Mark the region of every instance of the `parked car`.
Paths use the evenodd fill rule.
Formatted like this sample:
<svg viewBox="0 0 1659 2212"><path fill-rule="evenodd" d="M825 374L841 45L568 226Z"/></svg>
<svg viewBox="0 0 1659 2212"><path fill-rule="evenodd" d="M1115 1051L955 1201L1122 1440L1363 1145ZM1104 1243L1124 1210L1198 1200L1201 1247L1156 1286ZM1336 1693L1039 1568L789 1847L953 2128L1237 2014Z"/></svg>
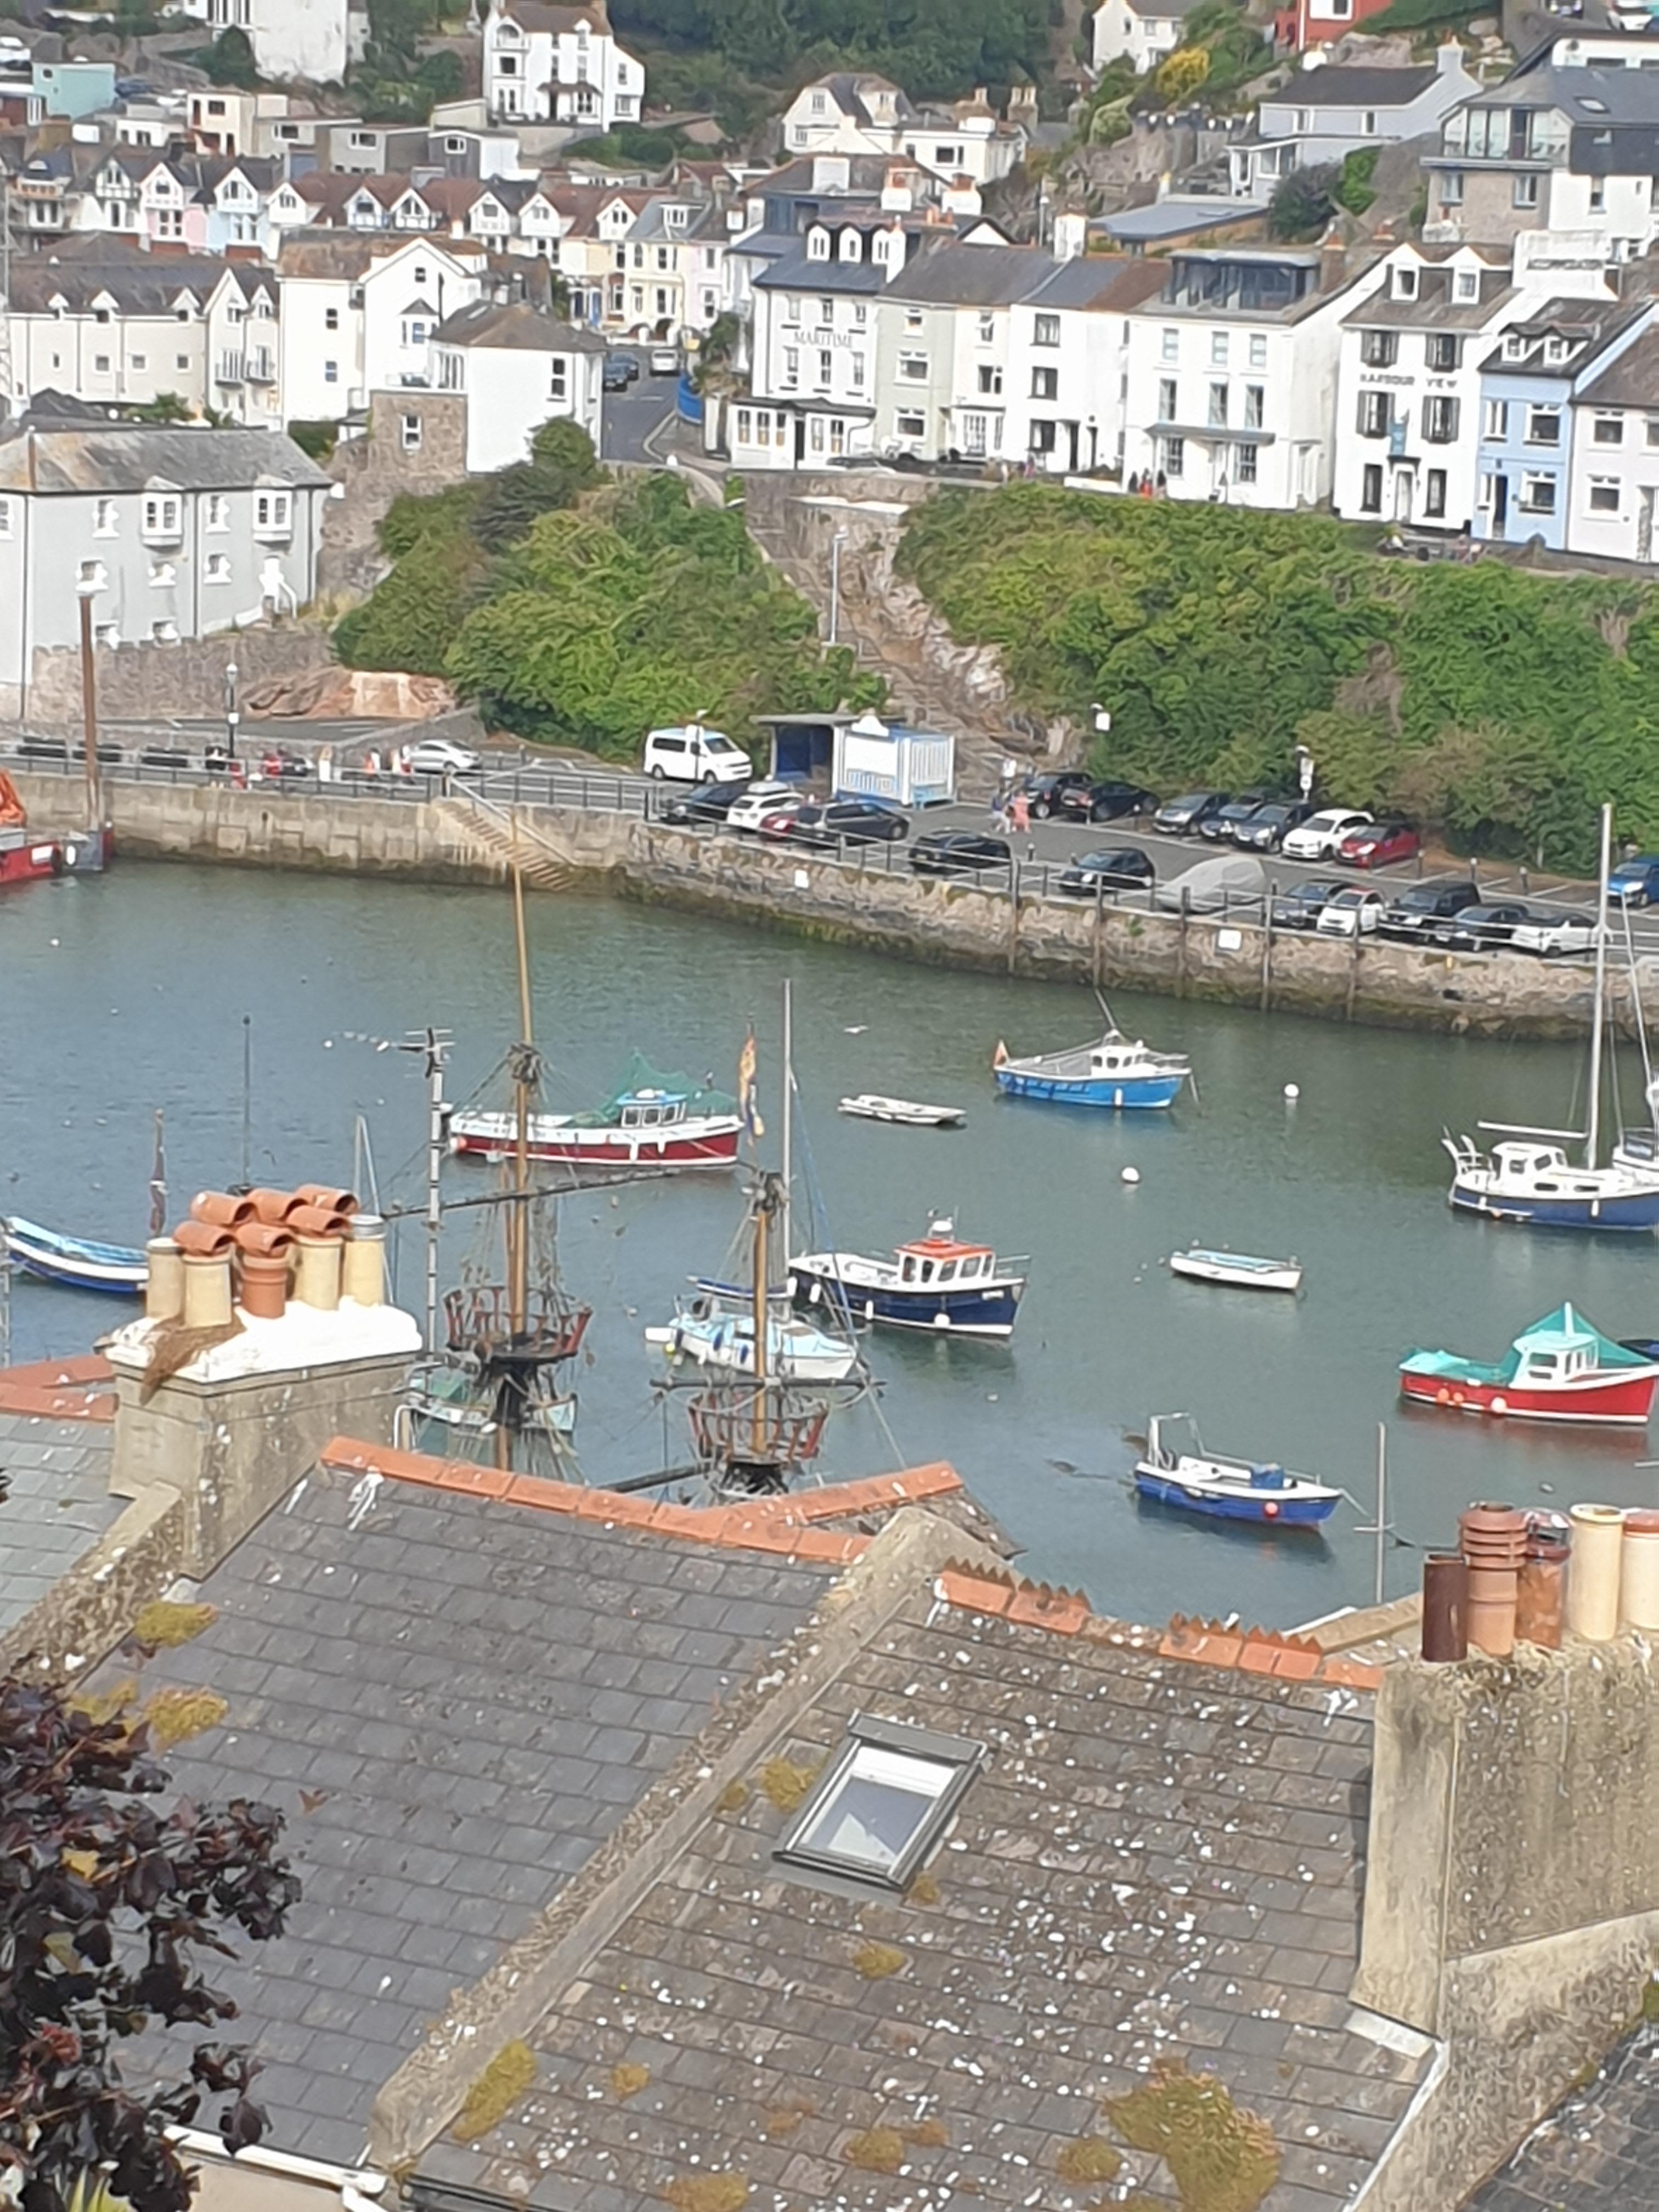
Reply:
<svg viewBox="0 0 1659 2212"><path fill-rule="evenodd" d="M1239 831L1268 801L1268 793L1255 790L1231 799L1202 819L1198 825L1199 834L1209 842L1233 842Z"/></svg>
<svg viewBox="0 0 1659 2212"><path fill-rule="evenodd" d="M1266 908L1267 878L1261 863L1255 858L1224 850L1202 859L1170 880L1158 885L1154 897L1159 910L1198 915L1248 911L1253 903Z"/></svg>
<svg viewBox="0 0 1659 2212"><path fill-rule="evenodd" d="M1588 913L1540 908L1530 909L1525 921L1515 926L1510 941L1515 950L1545 957L1566 957L1590 952L1595 948L1596 925L1595 918Z"/></svg>
<svg viewBox="0 0 1659 2212"><path fill-rule="evenodd" d="M1167 834L1187 835L1194 833L1202 823L1231 802L1231 794L1224 792L1200 790L1188 793L1166 802L1157 810L1153 823L1154 829Z"/></svg>
<svg viewBox="0 0 1659 2212"><path fill-rule="evenodd" d="M680 356L677 348L671 346L655 346L651 349L648 356L648 367L651 376L678 375L680 368Z"/></svg>
<svg viewBox="0 0 1659 2212"><path fill-rule="evenodd" d="M656 781L666 779L690 782L748 781L754 771L748 755L723 732L696 724L651 730L644 743L641 771Z"/></svg>
<svg viewBox="0 0 1659 2212"><path fill-rule="evenodd" d="M909 866L914 872L939 876L980 872L1008 867L1012 858L1009 844L1002 839L968 833L935 832L916 838L909 847Z"/></svg>
<svg viewBox="0 0 1659 2212"><path fill-rule="evenodd" d="M1306 821L1313 811L1306 802L1274 802L1261 806L1236 830L1232 842L1242 849L1270 852L1282 850L1285 836Z"/></svg>
<svg viewBox="0 0 1659 2212"><path fill-rule="evenodd" d="M1608 896L1634 906L1659 904L1659 855L1644 854L1626 860L1612 871L1608 879Z"/></svg>
<svg viewBox="0 0 1659 2212"><path fill-rule="evenodd" d="M723 824L732 805L744 795L749 787L740 782L703 784L690 793L671 798L663 807L661 819L674 825Z"/></svg>
<svg viewBox="0 0 1659 2212"><path fill-rule="evenodd" d="M835 848L839 843L891 842L908 837L910 825L907 817L868 799L848 799L805 805L794 811L782 832L793 842L821 848ZM772 828L769 818L763 831Z"/></svg>
<svg viewBox="0 0 1659 2212"><path fill-rule="evenodd" d="M1346 886L1335 891L1320 910L1316 927L1319 935L1352 937L1377 934L1387 907L1382 893L1368 887Z"/></svg>
<svg viewBox="0 0 1659 2212"><path fill-rule="evenodd" d="M446 775L473 775L482 770L482 757L471 749L442 738L430 738L416 742L410 750L410 767L416 773Z"/></svg>
<svg viewBox="0 0 1659 2212"><path fill-rule="evenodd" d="M1440 878L1415 884L1389 905L1384 920L1383 934L1400 940L1443 944L1448 942L1450 927L1467 909L1484 903L1480 887L1466 879Z"/></svg>
<svg viewBox="0 0 1659 2212"><path fill-rule="evenodd" d="M258 774L268 782L303 779L312 775L312 764L305 756L289 747L273 745L265 749L258 757Z"/></svg>
<svg viewBox="0 0 1659 2212"><path fill-rule="evenodd" d="M1156 808L1156 796L1146 789L1117 781L1109 780L1078 787L1070 785L1060 796L1059 812L1068 818L1097 823L1143 815Z"/></svg>
<svg viewBox="0 0 1659 2212"><path fill-rule="evenodd" d="M750 783L726 812L726 826L735 830L758 832L767 817L793 813L806 802L807 794L797 786L772 779Z"/></svg>
<svg viewBox="0 0 1659 2212"><path fill-rule="evenodd" d="M1275 929L1314 930L1324 907L1344 886L1333 880L1310 879L1296 884L1273 900L1272 921Z"/></svg>
<svg viewBox="0 0 1659 2212"><path fill-rule="evenodd" d="M1374 817L1364 811L1329 807L1310 815L1301 824L1287 831L1279 848L1287 858L1310 861L1328 860L1334 857L1346 837L1373 823Z"/></svg>
<svg viewBox="0 0 1659 2212"><path fill-rule="evenodd" d="M1149 886L1156 882L1156 868L1150 856L1136 848L1103 849L1082 855L1059 876L1054 888L1065 896L1094 896L1097 887L1114 896L1133 888Z"/></svg>
<svg viewBox="0 0 1659 2212"><path fill-rule="evenodd" d="M1373 867L1395 864L1415 857L1420 850L1420 837L1414 826L1395 820L1371 823L1344 836L1334 856L1345 864L1358 867Z"/></svg>
<svg viewBox="0 0 1659 2212"><path fill-rule="evenodd" d="M1066 810L1066 799L1071 793L1085 793L1091 787L1092 779L1085 770L1044 771L1025 776L1021 787L1027 799L1032 819L1047 819Z"/></svg>
<svg viewBox="0 0 1659 2212"><path fill-rule="evenodd" d="M1439 930L1437 940L1451 949L1467 951L1496 951L1510 947L1516 927L1529 920L1528 908L1519 902L1472 903L1465 908L1451 927Z"/></svg>
<svg viewBox="0 0 1659 2212"><path fill-rule="evenodd" d="M606 392L625 391L639 378L640 369L637 357L631 353L614 351L607 354L602 370L602 389Z"/></svg>

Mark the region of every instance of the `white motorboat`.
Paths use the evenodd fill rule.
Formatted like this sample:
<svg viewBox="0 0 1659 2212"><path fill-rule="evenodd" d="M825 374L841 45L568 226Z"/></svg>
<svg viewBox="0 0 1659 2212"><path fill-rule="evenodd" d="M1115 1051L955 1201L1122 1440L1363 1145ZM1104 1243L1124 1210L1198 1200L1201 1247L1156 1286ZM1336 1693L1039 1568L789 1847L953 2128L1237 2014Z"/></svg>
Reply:
<svg viewBox="0 0 1659 2212"><path fill-rule="evenodd" d="M905 1100L877 1094L862 1094L842 1098L838 1109L842 1115L905 1126L941 1127L961 1127L965 1121L965 1109Z"/></svg>
<svg viewBox="0 0 1659 2212"><path fill-rule="evenodd" d="M1300 1262L1293 1258L1283 1260L1195 1248L1170 1255L1168 1264L1172 1273L1198 1280L1248 1289L1295 1293L1300 1289L1304 1272Z"/></svg>
<svg viewBox="0 0 1659 2212"><path fill-rule="evenodd" d="M755 1374L755 1321L750 1295L735 1286L698 1283L693 1298L682 1302L673 1322L645 1329L645 1342L662 1349L672 1364L684 1358L719 1371L741 1376ZM766 1370L784 1382L836 1382L848 1378L858 1363L858 1347L848 1339L828 1332L789 1310L787 1292L773 1292L773 1309L768 1316Z"/></svg>

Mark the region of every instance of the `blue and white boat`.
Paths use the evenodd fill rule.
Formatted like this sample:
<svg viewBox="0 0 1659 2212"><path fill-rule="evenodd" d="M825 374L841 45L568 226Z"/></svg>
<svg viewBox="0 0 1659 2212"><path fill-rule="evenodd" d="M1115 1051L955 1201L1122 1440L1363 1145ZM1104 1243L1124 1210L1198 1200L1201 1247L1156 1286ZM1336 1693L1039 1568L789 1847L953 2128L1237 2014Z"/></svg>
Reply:
<svg viewBox="0 0 1659 2212"><path fill-rule="evenodd" d="M683 1359L719 1371L744 1376L754 1376L756 1331L752 1295L738 1286L694 1279L693 1297L681 1300L673 1322L645 1329L647 1344L662 1348L671 1364ZM838 1382L850 1376L858 1363L858 1348L848 1335L832 1334L789 1310L787 1290L773 1290L768 1315L766 1371L784 1382Z"/></svg>
<svg viewBox="0 0 1659 2212"><path fill-rule="evenodd" d="M949 1218L933 1220L926 1237L899 1246L890 1260L840 1252L804 1255L789 1261L789 1284L796 1303L848 1321L945 1334L1006 1340L1012 1335L1026 1283L1022 1260L1000 1260L991 1248L959 1240Z"/></svg>
<svg viewBox="0 0 1659 2212"><path fill-rule="evenodd" d="M1158 1504L1207 1517L1273 1527L1316 1526L1329 1517L1344 1494L1339 1490L1289 1473L1276 1462L1255 1462L1206 1452L1195 1426L1184 1415L1149 1419L1147 1453L1135 1463L1133 1476L1137 1494ZM1172 1449L1163 1439L1164 1425L1171 1421L1187 1421L1194 1450Z"/></svg>
<svg viewBox="0 0 1659 2212"><path fill-rule="evenodd" d="M27 1275L65 1287L123 1296L142 1295L147 1280L148 1263L143 1250L70 1237L16 1216L0 1219L0 1227L12 1264Z"/></svg>
<svg viewBox="0 0 1659 2212"><path fill-rule="evenodd" d="M1000 1042L993 1063L996 1081L1005 1094L1061 1104L1108 1109L1168 1109L1192 1075L1188 1056L1156 1052L1139 1041L1127 1038L1113 1026L1094 1043L1052 1054L1016 1059Z"/></svg>

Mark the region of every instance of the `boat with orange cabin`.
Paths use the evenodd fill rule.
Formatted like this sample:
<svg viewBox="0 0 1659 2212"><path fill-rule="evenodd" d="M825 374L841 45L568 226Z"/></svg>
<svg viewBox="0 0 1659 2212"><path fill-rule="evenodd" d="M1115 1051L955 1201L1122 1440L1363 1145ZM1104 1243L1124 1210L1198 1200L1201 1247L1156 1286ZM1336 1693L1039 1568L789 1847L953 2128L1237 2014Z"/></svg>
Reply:
<svg viewBox="0 0 1659 2212"><path fill-rule="evenodd" d="M1007 1340L1012 1334L1026 1284L1024 1259L1001 1259L990 1246L961 1241L950 1218L932 1220L927 1237L900 1245L890 1259L837 1251L804 1255L789 1260L789 1286L797 1303L842 1316L855 1325L866 1323L950 1334Z"/></svg>

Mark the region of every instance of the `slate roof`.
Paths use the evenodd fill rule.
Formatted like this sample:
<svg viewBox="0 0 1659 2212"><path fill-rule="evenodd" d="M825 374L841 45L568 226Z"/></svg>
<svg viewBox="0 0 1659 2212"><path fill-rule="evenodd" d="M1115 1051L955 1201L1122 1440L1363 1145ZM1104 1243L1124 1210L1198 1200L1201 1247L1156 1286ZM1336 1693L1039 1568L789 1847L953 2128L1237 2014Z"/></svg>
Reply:
<svg viewBox="0 0 1659 2212"><path fill-rule="evenodd" d="M1565 2100L1498 2173L1470 2200L1467 2212L1659 2212L1659 2021L1645 2023L1622 2041L1591 2082Z"/></svg>
<svg viewBox="0 0 1659 2212"><path fill-rule="evenodd" d="M1481 362L1483 374L1548 375L1570 380L1635 319L1650 313L1653 303L1648 300L1591 301L1580 299L1553 299L1508 325L1504 338ZM1570 349L1564 362L1546 361L1541 349L1551 336L1566 340ZM1520 362L1506 359L1506 341L1512 335L1530 340L1527 354Z"/></svg>
<svg viewBox="0 0 1659 2212"><path fill-rule="evenodd" d="M971 2203L991 2211L1175 2199L1157 2159L1117 2142L1118 2168L1101 2156L1114 2128L1104 2100L1146 2087L1160 2063L1207 2075L1270 2130L1279 2172L1262 2212L1337 2212L1370 2171L1429 2063L1425 2039L1408 2055L1357 2031L1346 1994L1355 1969L1371 1739L1371 1675L1296 1680L1236 1638L1144 1638L1093 1620L1081 1602L945 1571L923 1580L776 1742L776 1756L731 1790L617 1931L587 1956L532 2035L538 2077L508 2117L477 2144L432 2143L412 2185L418 2212L477 2204L471 2191L550 2212L633 2212L693 2202L696 2177L730 2177L730 2200L762 2212L805 2206L861 2212ZM839 1748L857 1711L981 1741L990 1751L925 1875L902 1899L865 1899L786 1877L771 1855L787 1820L779 1780L809 1777ZM1067 2170L1087 2143L1097 2162L1091 2177Z"/></svg>
<svg viewBox="0 0 1659 2212"><path fill-rule="evenodd" d="M1154 258L1079 255L1063 261L1026 303L1037 309L1074 308L1106 312L1127 310L1161 293L1168 275L1168 264Z"/></svg>
<svg viewBox="0 0 1659 2212"><path fill-rule="evenodd" d="M1438 73L1435 66L1395 68L1328 64L1297 72L1283 88L1265 98L1264 105L1305 106L1348 106L1380 109L1409 105L1434 82Z"/></svg>
<svg viewBox="0 0 1659 2212"><path fill-rule="evenodd" d="M1592 380L1575 395L1576 404L1610 406L1653 407L1659 400L1659 328L1652 328L1636 339L1611 367Z"/></svg>
<svg viewBox="0 0 1659 2212"><path fill-rule="evenodd" d="M447 345L550 353L605 353L605 341L597 334L548 316L522 301L499 306L480 301L447 318L432 334L436 342Z"/></svg>
<svg viewBox="0 0 1659 2212"><path fill-rule="evenodd" d="M1260 203L1206 197L1183 200L1170 197L1143 207L1127 210L1101 220L1099 229L1120 243L1158 244L1263 216L1265 211Z"/></svg>
<svg viewBox="0 0 1659 2212"><path fill-rule="evenodd" d="M544 5L544 0L504 0L501 11L526 32L551 33L556 36L585 23L602 33L610 33L606 0L592 0L590 5Z"/></svg>
<svg viewBox="0 0 1659 2212"><path fill-rule="evenodd" d="M1054 258L1032 246L951 244L935 246L915 257L886 289L890 296L907 301L971 307L995 306L1024 300L1055 274Z"/></svg>
<svg viewBox="0 0 1659 2212"><path fill-rule="evenodd" d="M264 2059L259 2094L273 2117L270 2141L286 2150L347 2162L361 2155L371 2102L456 1986L482 1974L776 1643L807 1617L829 1579L827 1569L787 1559L693 1547L592 1518L557 1517L402 1481L318 1473L301 1485L202 1585L219 1618L196 1642L158 1656L142 1674L143 1696L163 1686L201 1686L228 1701L224 1723L167 1756L174 1784L190 1797L246 1796L278 1804L305 1894L283 1937L213 1977L240 2005L235 2035Z"/></svg>
<svg viewBox="0 0 1659 2212"><path fill-rule="evenodd" d="M0 432L0 490L46 495L142 490L156 480L181 489L234 489L267 481L303 487L325 487L331 479L283 433L258 429L111 424L98 428Z"/></svg>
<svg viewBox="0 0 1659 2212"><path fill-rule="evenodd" d="M1344 326L1449 332L1485 331L1499 308L1515 297L1515 289L1505 270L1487 268L1480 270L1478 295L1474 301L1458 301L1454 296L1454 271L1449 267L1422 266L1416 299L1389 297L1389 279L1342 318Z"/></svg>
<svg viewBox="0 0 1659 2212"><path fill-rule="evenodd" d="M124 1508L125 1500L109 1495L108 1482L112 1431L107 1425L82 1420L56 1421L33 1415L0 1411L0 1473L6 1480L7 1495L0 1505L0 1637L17 1626L78 1559L92 1548Z"/></svg>
<svg viewBox="0 0 1659 2212"><path fill-rule="evenodd" d="M809 258L802 242L791 240L792 250L753 276L752 283L758 289L873 295L884 290L885 270L869 259L850 262ZM745 242L744 252L755 252L755 241Z"/></svg>

